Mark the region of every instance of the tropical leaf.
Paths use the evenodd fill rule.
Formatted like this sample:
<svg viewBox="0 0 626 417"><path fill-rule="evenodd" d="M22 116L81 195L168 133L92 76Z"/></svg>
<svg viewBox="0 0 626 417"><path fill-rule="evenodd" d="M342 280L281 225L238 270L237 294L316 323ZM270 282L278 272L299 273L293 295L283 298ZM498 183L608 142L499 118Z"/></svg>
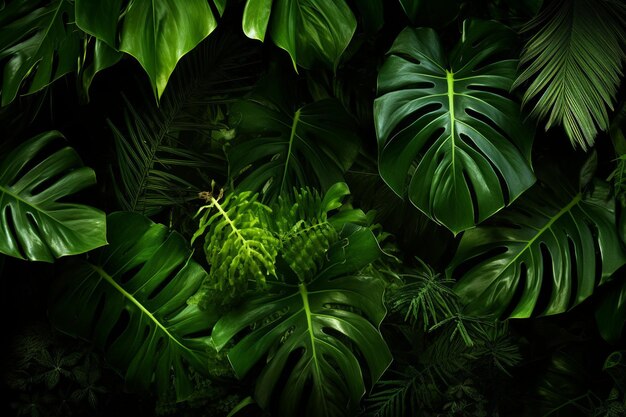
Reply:
<svg viewBox="0 0 626 417"><path fill-rule="evenodd" d="M257 201L257 195L246 192L229 195L220 203L222 192L216 197L210 192L204 192L203 196L208 204L200 208L199 212L204 211L197 230L193 237L192 242L200 236L204 236L204 252L211 269L201 292L193 300L204 306L210 293L216 289L221 291L226 288L234 292L243 292L247 287L248 279L254 279L260 287L264 287L268 275L276 276L274 264L281 243L274 235L269 226L267 219L271 209Z"/></svg>
<svg viewBox="0 0 626 417"><path fill-rule="evenodd" d="M137 0L125 3L121 0L76 0L76 22L81 29L101 40L113 48L129 54L136 58L149 76L155 96L160 100L169 78L181 57L193 49L217 27L217 21L207 0L189 0L182 4L173 0ZM225 6L225 0L212 0L220 16Z"/></svg>
<svg viewBox="0 0 626 417"><path fill-rule="evenodd" d="M464 234L457 252L448 270L451 275L461 275L455 289L467 306L467 311L520 318L561 313L580 303L592 294L597 282L603 283L626 262L626 257L616 230L614 203L608 184L596 179L581 191L559 178L559 174L552 172L550 185L538 184L514 205L484 224ZM547 301L538 306L539 297Z"/></svg>
<svg viewBox="0 0 626 417"><path fill-rule="evenodd" d="M197 194L213 180L224 181L227 168L223 150L217 140L211 142L207 137L224 136L228 138L233 133L219 119L229 102L242 96L252 88L256 79L254 71L258 62L257 50L250 47L248 38L235 37L232 33L219 31L182 60L170 81L170 87L164 95L158 108L152 103L143 103L140 107L127 101L126 128L112 126L116 145L119 169L115 185L120 206L127 211L136 211L150 216L169 206L178 205L197 198Z"/></svg>
<svg viewBox="0 0 626 417"><path fill-rule="evenodd" d="M626 324L626 279L617 276L614 278L615 282L608 283L600 300L595 316L600 335L606 340L610 342L615 342L619 340L624 332L624 328Z"/></svg>
<svg viewBox="0 0 626 417"><path fill-rule="evenodd" d="M110 363L122 371L127 385L133 389L147 389L152 383L162 395L173 385L180 400L193 393L193 385L189 375L192 370L205 373L209 357L210 339L206 333L212 323L212 313L200 311L197 306L187 304L187 299L195 293L207 275L203 268L191 259L191 253L181 235L138 214L118 212L108 216L108 246L92 254L88 260L78 260L65 270L65 274L59 281L50 305L50 315L55 325L66 333L91 340L104 351Z"/></svg>
<svg viewBox="0 0 626 417"><path fill-rule="evenodd" d="M540 14L529 23L527 30L535 31L522 53L520 64L523 69L512 87L516 88L529 81L524 93L523 103L527 105L532 102L531 116L540 119L547 119L546 130L555 124L562 125L573 146L579 145L585 150L593 145L598 130L606 131L609 126L609 110L613 110L613 105L622 74L623 63L626 58L626 8L623 3L610 0L559 0L550 3Z"/></svg>
<svg viewBox="0 0 626 417"><path fill-rule="evenodd" d="M81 60L79 73L81 94L88 102L89 96L89 91L96 74L114 65L120 61L124 54L114 49L101 40L91 36L88 36L85 42L87 51L89 51L89 58L85 57Z"/></svg>
<svg viewBox="0 0 626 417"><path fill-rule="evenodd" d="M310 68L317 59L336 69L342 54L348 45L356 29L356 20L350 8L344 0L247 0L243 15L242 25L244 32L249 38L264 41L269 26L270 36L275 44L289 53L295 69L297 64Z"/></svg>
<svg viewBox="0 0 626 417"><path fill-rule="evenodd" d="M431 29L405 29L395 41L379 74L377 98L374 103L375 121L379 146L379 171L386 183L399 195L404 195L407 188L407 173L409 173L408 194L410 201L434 221L445 226L455 234L470 228L488 218L514 200L535 181L530 164L530 153L533 135L522 123L518 104L505 96L513 81L517 60L501 58L514 51L515 34L500 24L493 22L471 21L466 23L463 37L447 59L437 34Z"/></svg>
<svg viewBox="0 0 626 417"><path fill-rule="evenodd" d="M263 192L263 201L272 201L282 192L288 192L294 188L313 186L324 192L334 184L343 181L343 174L351 165L358 152L359 140L355 133L355 125L351 118L336 100L328 99L298 107L291 103L284 83L275 78L270 78L261 83L251 98L235 103L231 109L231 120L239 136L228 152L231 173L238 181L237 189Z"/></svg>
<svg viewBox="0 0 626 417"><path fill-rule="evenodd" d="M228 356L238 378L248 374L260 360L265 366L256 380L255 400L266 409L274 395L278 400L278 414L285 417L297 415L316 416L344 416L357 406L365 391L363 372L359 357L366 363L371 384L375 383L391 362L391 355L377 328L386 314L382 299L384 284L378 279L359 274L358 271L376 259L380 253L376 239L370 230L356 226L346 227L343 239L331 247L325 267L311 282L291 285L268 280L269 288L268 293L252 295L239 307L222 317L213 329L212 339L219 351L237 336L236 343L228 352Z"/></svg>
<svg viewBox="0 0 626 417"><path fill-rule="evenodd" d="M96 183L95 173L92 169L83 166L79 156L72 148L65 146L52 151L51 147L62 142L63 137L59 132L51 131L34 137L20 145L0 159L0 252L13 257L37 261L53 262L55 258L83 253L106 244L106 231L105 214L97 209L83 205L58 201Z"/></svg>
<svg viewBox="0 0 626 417"><path fill-rule="evenodd" d="M23 84L28 83L27 94L37 92L64 75L78 70L77 62L80 56L81 36L74 24L74 4L68 0L54 0L42 7L41 0L12 1L3 11L0 20L0 60L6 60L3 71L1 105L5 106L14 100Z"/></svg>

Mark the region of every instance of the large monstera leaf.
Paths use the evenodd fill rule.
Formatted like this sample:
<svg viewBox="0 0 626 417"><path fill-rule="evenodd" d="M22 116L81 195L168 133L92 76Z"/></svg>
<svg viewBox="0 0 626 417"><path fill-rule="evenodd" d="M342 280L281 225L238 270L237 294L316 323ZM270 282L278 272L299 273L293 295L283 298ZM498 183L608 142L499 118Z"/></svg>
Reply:
<svg viewBox="0 0 626 417"><path fill-rule="evenodd" d="M212 339L218 349L222 349L239 334L245 333L228 352L228 357L238 377L244 377L260 360L265 364L257 380L255 395L257 402L266 409L273 399L277 399L278 416L311 416L322 417L347 415L352 408L357 407L365 389L359 356L367 365L372 384L381 376L392 360L386 343L377 329L386 313L382 298L384 285L376 278L359 274L359 270L377 258L380 253L377 242L370 230L353 226L346 226L346 236L329 250L327 266L310 282L291 285L282 282L271 285L268 293L254 295L238 308L220 319L213 329Z"/></svg>
<svg viewBox="0 0 626 417"><path fill-rule="evenodd" d="M92 254L89 260L76 261L59 281L50 305L50 314L54 324L64 332L90 340L105 351L107 359L125 374L126 384L133 389L146 389L154 382L159 393L163 393L173 386L179 399L187 397L193 390L189 369L205 373L208 362L209 335L202 335L211 325L211 313L199 310L197 306L187 304L188 298L195 293L207 275L204 269L191 259L191 253L181 235L136 213L118 212L108 216L110 245Z"/></svg>
<svg viewBox="0 0 626 417"><path fill-rule="evenodd" d="M592 294L597 282L603 283L626 262L626 257L617 233L613 198L606 183L594 180L586 191L579 192L569 184L558 184L548 187L539 183L515 204L484 224L465 233L448 272L453 274L462 274L455 290L467 305L467 309L474 313L488 313L517 318L561 313L580 303Z"/></svg>
<svg viewBox="0 0 626 417"><path fill-rule="evenodd" d="M469 21L465 26L463 38L447 58L437 34L431 29L405 29L396 39L379 74L377 99L374 106L376 127L379 145L379 171L386 183L399 195L405 195L409 173L408 195L411 202L432 219L456 233L463 231L488 218L514 200L535 181L529 161L533 135L522 123L519 105L506 96L515 76L517 63L516 59L501 59L514 50L515 34L503 26L494 22Z"/></svg>
<svg viewBox="0 0 626 417"><path fill-rule="evenodd" d="M245 7L242 24L245 34L250 38L264 41L268 26L272 40L278 46L288 52L292 60L294 67L298 64L309 68L316 60L320 60L332 67L336 67L343 52L348 45L356 29L356 20L350 8L344 0L248 0Z"/></svg>
<svg viewBox="0 0 626 417"><path fill-rule="evenodd" d="M343 173L351 166L358 153L359 142L354 121L337 100L327 99L298 107L292 104L278 80L269 79L251 98L236 103L230 111L239 136L228 152L232 175L237 176L239 189L261 192L265 201L274 200L279 193L306 186L315 186L326 192L333 184L344 181Z"/></svg>
<svg viewBox="0 0 626 417"><path fill-rule="evenodd" d="M43 6L41 0L12 1L3 11L0 20L0 60L6 60L2 76L2 92L1 105L6 105L14 100L23 83L28 79L29 83L27 93L37 92L64 75L77 70L80 53L80 35L74 24L74 4L68 0L54 0Z"/></svg>
<svg viewBox="0 0 626 417"><path fill-rule="evenodd" d="M195 47L218 26L208 0L187 0L183 2L172 0L137 0L126 2L119 0L76 0L76 20L79 27L86 32L102 40L111 47L127 53L136 58L149 76L156 97L160 98L167 84L169 78L180 58ZM226 0L213 0L219 15L223 12Z"/></svg>
<svg viewBox="0 0 626 417"><path fill-rule="evenodd" d="M53 262L55 258L83 253L106 244L106 229L105 214L99 210L88 206L59 201L97 182L92 168L84 167L77 153L71 147L59 146L55 152L51 147L63 143L63 137L59 132L51 131L37 136L25 142L0 159L0 252L13 257L38 261Z"/></svg>

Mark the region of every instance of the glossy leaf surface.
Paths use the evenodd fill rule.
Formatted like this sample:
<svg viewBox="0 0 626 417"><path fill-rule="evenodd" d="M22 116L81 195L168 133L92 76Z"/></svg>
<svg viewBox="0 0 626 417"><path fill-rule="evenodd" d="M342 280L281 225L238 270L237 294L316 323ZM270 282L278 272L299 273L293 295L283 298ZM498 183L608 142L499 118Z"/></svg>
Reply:
<svg viewBox="0 0 626 417"><path fill-rule="evenodd" d="M469 269L460 278L455 290L467 305L467 311L483 314L490 313L501 315L506 311L508 317L525 318L534 315L550 315L564 312L583 301L592 294L597 282L602 283L626 262L626 257L616 230L614 203L607 184L600 181L594 181L590 191L578 192L570 185L558 182L550 188L538 184L514 205L484 224L464 234L459 248L448 271L452 273L458 268ZM540 298L545 300L539 308L537 304Z"/></svg>
<svg viewBox="0 0 626 417"><path fill-rule="evenodd" d="M455 233L468 229L491 216L514 200L535 181L530 162L533 133L522 124L519 105L506 96L515 75L517 60L501 58L510 54L511 46L515 44L515 33L494 22L471 21L465 25L464 37L447 57L436 33L430 29L405 29L396 39L378 76L378 97L374 103L375 122L379 146L379 171L386 183L399 195L408 194L409 200L433 220Z"/></svg>
<svg viewBox="0 0 626 417"><path fill-rule="evenodd" d="M217 21L207 0L187 0L183 3L172 0L137 0L123 4L122 0L76 0L76 20L79 27L86 32L104 41L111 47L127 53L136 58L149 76L156 97L160 98L164 91L170 76L181 57L194 48L217 27ZM219 13L223 12L226 0L213 0Z"/></svg>
<svg viewBox="0 0 626 417"><path fill-rule="evenodd" d="M145 389L154 384L161 395L173 385L179 399L189 396L194 387L190 377L190 367L197 372L205 372L208 361L209 338L207 330L211 324L211 313L198 310L197 306L187 304L187 299L195 293L207 275L203 268L191 259L191 253L181 235L136 213L117 212L108 216L108 246L92 254L89 260L76 261L59 281L50 308L50 314L54 324L64 332L91 340L104 351L110 363L123 372L128 386L133 389Z"/></svg>
<svg viewBox="0 0 626 417"><path fill-rule="evenodd" d="M326 266L311 282L289 285L278 283L270 284L269 293L252 295L238 308L220 319L214 328L212 338L218 350L242 332L246 333L227 353L237 376L244 377L257 362L267 360L257 380L255 395L257 402L263 407L268 407L273 396L277 394L279 415L284 416L304 415L309 416L343 416L356 406L365 392L361 363L352 349L358 350L369 371L371 385L381 376L391 361L391 356L385 342L377 329L386 313L382 298L384 284L378 279L359 274L358 270L375 260L381 254L376 240L370 230L352 226L341 241L331 247ZM286 367L289 359L295 359L294 366Z"/></svg>
<svg viewBox="0 0 626 417"><path fill-rule="evenodd" d="M64 146L51 153L50 147L63 142L63 137L59 132L51 131L37 136L25 142L0 159L0 252L13 257L37 261L53 262L55 258L83 253L106 244L106 229L105 214L99 210L88 206L60 201L97 182L92 168L84 167L79 156L72 148Z"/></svg>
<svg viewBox="0 0 626 417"><path fill-rule="evenodd" d="M320 60L333 68L337 66L339 59L351 40L356 28L356 20L345 0L248 0L244 10L242 25L245 33L250 38L264 41L268 29L273 42L278 46L288 52L293 62L294 68L297 64L309 68L316 60Z"/></svg>

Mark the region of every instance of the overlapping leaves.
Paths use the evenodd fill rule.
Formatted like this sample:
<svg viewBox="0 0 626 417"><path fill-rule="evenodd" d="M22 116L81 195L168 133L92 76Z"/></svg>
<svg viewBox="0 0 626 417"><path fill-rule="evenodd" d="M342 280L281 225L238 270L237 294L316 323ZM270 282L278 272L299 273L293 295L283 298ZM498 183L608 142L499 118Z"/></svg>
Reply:
<svg viewBox="0 0 626 417"><path fill-rule="evenodd" d="M50 147L63 142L63 137L59 132L51 131L37 136L25 142L0 159L0 253L23 259L51 262L56 258L85 252L106 244L106 231L105 214L99 210L84 205L58 201L96 183L95 174L92 168L84 167L76 151L66 145L50 153Z"/></svg>
<svg viewBox="0 0 626 417"><path fill-rule="evenodd" d="M109 361L124 373L126 384L133 389L146 389L154 384L161 395L173 385L179 400L194 392L190 374L192 367L195 372L205 372L208 361L209 337L203 334L211 324L211 313L200 311L196 305L187 305L187 299L197 291L207 274L201 266L191 259L191 253L181 235L138 214L118 212L108 216L108 246L93 253L89 260L76 261L59 281L51 303L50 314L56 326L67 333L92 340L104 350Z"/></svg>
<svg viewBox="0 0 626 417"><path fill-rule="evenodd" d="M246 35L253 39L264 40L269 26L270 35L276 45L288 52L293 62L294 68L298 64L308 68L318 59L335 69L343 52L348 45L356 29L356 20L345 0L248 0L244 10L242 25Z"/></svg>
<svg viewBox="0 0 626 417"><path fill-rule="evenodd" d="M552 172L550 186L538 184L514 205L479 227L465 232L448 272L461 275L455 289L467 305L467 310L474 313L490 313L520 318L561 313L580 303L592 294L597 282L604 282L626 262L626 257L615 227L614 201L607 184L598 180L590 183L587 189L579 191L566 181L558 180L559 175ZM540 298L546 301L538 305Z"/></svg>
<svg viewBox="0 0 626 417"><path fill-rule="evenodd" d="M523 125L518 104L507 96L515 75L517 60L502 58L511 54L516 34L496 22L471 21L466 23L462 39L447 57L436 33L430 29L405 29L395 41L378 76L378 97L375 101L375 121L379 147L379 170L382 177L397 194L403 195L408 191L408 198L430 218L456 233L463 231L488 218L507 205L533 184L535 179L530 166L530 153L533 134Z"/></svg>
<svg viewBox="0 0 626 417"><path fill-rule="evenodd" d="M13 1L0 13L0 60L5 60L2 76L2 92L1 105L6 105L13 101L24 83L28 80L27 94L37 92L64 75L78 70L77 62L80 51L80 34L74 26L74 4L68 0L55 0L46 5L41 5L41 0Z"/></svg>
<svg viewBox="0 0 626 417"><path fill-rule="evenodd" d="M164 91L169 78L181 57L194 48L217 27L217 21L207 0L188 0L182 3L171 0L137 0L126 3L121 0L76 0L76 22L81 29L103 41L111 47L127 53L136 58L149 76L156 97L160 98ZM213 0L219 14L223 12L226 0Z"/></svg>
<svg viewBox="0 0 626 417"><path fill-rule="evenodd" d="M273 398L278 400L278 413L283 416L305 415L310 416L345 416L356 407L365 392L361 359L367 367L371 385L379 378L391 361L390 353L377 328L386 313L382 298L384 285L381 280L357 272L376 259L380 253L377 241L370 230L356 226L346 226L341 240L331 247L324 268L308 283L289 284L270 282L268 293L252 295L240 306L220 319L213 329L212 338L217 348L221 349L237 336L242 336L228 352L229 359L237 375L243 378L260 360L267 361L257 379L255 398L263 408L269 407ZM291 360L296 361L292 367L286 367Z"/></svg>
<svg viewBox="0 0 626 417"><path fill-rule="evenodd" d="M327 99L299 107L293 103L294 95L289 96L288 85L276 78L270 78L261 84L251 98L236 103L231 110L231 118L239 136L228 152L231 174L238 180L238 189L262 192L264 201L274 200L280 193L307 186L314 186L325 192L335 183L343 181L343 175L353 162L359 150L359 140L355 133L355 123L335 99Z"/></svg>

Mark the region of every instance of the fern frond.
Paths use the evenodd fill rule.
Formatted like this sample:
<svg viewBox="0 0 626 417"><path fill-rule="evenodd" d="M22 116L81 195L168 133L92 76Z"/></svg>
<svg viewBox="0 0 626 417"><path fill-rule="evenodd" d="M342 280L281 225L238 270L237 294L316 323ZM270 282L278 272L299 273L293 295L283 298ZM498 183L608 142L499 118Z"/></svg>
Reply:
<svg viewBox="0 0 626 417"><path fill-rule="evenodd" d="M404 275L405 284L395 291L389 293L388 304L391 310L403 314L405 320L414 325L421 322L424 331L428 331L443 320L450 318L458 311L457 298L450 285L455 282L435 272L426 265L424 270Z"/></svg>
<svg viewBox="0 0 626 417"><path fill-rule="evenodd" d="M202 288L192 301L203 305L210 291L216 288L220 290L230 289L232 293L241 292L246 289L249 280L254 280L261 288L266 284L266 276L276 275L274 264L280 247L280 241L274 235L265 220L272 209L257 201L257 195L249 192L244 192L237 194L231 194L221 203L217 202L221 196L215 197L210 193L206 197L208 204L200 208L199 213L203 211L198 230L194 235L192 241L203 235L205 235L204 250L210 269L209 274Z"/></svg>
<svg viewBox="0 0 626 417"><path fill-rule="evenodd" d="M124 130L109 123L114 133L119 166L116 187L116 193L121 207L127 211L135 211L148 215L156 214L165 206L171 206L195 199L200 187L214 177L227 173L227 164L220 144L212 144L210 138L227 138L233 134L224 122L226 104L249 91L256 80L255 69L258 62L257 50L227 33L213 36L181 61L171 80L158 108L153 103L142 103L140 111L127 100L127 109Z"/></svg>
<svg viewBox="0 0 626 417"><path fill-rule="evenodd" d="M414 415L419 408L419 403L417 394L419 387L423 382L420 373L414 368L409 366L402 372L396 372L398 379L381 380L376 384L372 393L365 401L365 415L369 417L400 417Z"/></svg>
<svg viewBox="0 0 626 417"><path fill-rule="evenodd" d="M325 259L326 253L330 246L338 240L339 234L328 220L328 215L322 199L318 192L309 188L303 188L299 191L294 189L292 195L280 195L273 207L275 225L282 247L282 257L293 271L302 283L315 276Z"/></svg>
<svg viewBox="0 0 626 417"><path fill-rule="evenodd" d="M534 102L531 116L541 119L547 119L546 130L556 124L562 125L573 146L579 145L584 150L593 145L598 130L606 131L609 126L609 109L612 110L622 73L623 62L626 58L625 46L626 42L626 6L610 0L559 0L552 3L529 24L527 30L536 30L535 35L529 40L519 62L523 70L512 87L517 88L523 83L530 81L523 98L524 105Z"/></svg>

